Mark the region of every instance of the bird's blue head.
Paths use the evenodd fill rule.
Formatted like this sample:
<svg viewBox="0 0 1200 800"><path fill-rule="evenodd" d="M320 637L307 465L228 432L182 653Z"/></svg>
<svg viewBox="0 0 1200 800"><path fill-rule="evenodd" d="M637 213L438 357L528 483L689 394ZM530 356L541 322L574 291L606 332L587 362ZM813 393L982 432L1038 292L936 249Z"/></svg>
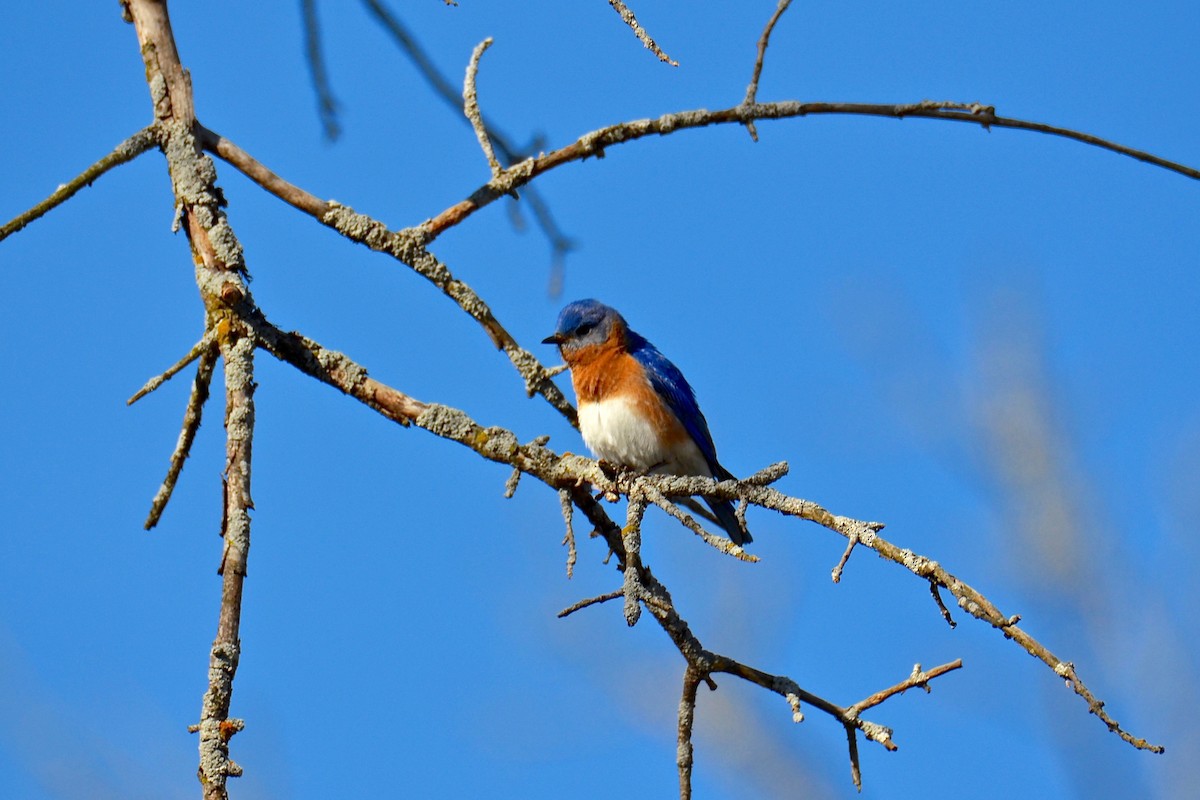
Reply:
<svg viewBox="0 0 1200 800"><path fill-rule="evenodd" d="M585 299L572 302L563 308L558 317L554 334L544 339L542 343L559 345L565 355L586 347L600 344L608 340L615 325L623 332L627 327L624 319L616 310L593 299Z"/></svg>

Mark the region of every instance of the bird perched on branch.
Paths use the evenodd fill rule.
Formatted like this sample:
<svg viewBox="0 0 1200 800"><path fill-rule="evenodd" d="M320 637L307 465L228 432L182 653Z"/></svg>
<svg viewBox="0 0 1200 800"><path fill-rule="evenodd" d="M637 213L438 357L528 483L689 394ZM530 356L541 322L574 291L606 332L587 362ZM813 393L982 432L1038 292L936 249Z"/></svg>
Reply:
<svg viewBox="0 0 1200 800"><path fill-rule="evenodd" d="M555 332L542 343L557 345L570 371L578 402L580 429L585 443L598 459L645 473L735 479L719 462L705 417L699 409L694 392L678 368L643 337L631 329L618 311L593 299L574 301L560 311ZM731 501L705 498L717 521L736 545L751 542L751 535L737 519Z"/></svg>

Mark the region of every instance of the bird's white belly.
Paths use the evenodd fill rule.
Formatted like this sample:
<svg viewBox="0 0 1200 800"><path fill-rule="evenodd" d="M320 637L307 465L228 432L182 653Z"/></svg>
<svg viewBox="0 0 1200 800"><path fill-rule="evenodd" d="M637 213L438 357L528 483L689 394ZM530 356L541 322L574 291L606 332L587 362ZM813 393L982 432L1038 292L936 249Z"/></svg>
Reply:
<svg viewBox="0 0 1200 800"><path fill-rule="evenodd" d="M634 403L625 398L612 398L600 402L582 403L579 408L580 429L585 443L596 457L616 465L630 467L639 471L681 475L710 475L707 464L699 449L689 436L665 438L648 417L638 413Z"/></svg>

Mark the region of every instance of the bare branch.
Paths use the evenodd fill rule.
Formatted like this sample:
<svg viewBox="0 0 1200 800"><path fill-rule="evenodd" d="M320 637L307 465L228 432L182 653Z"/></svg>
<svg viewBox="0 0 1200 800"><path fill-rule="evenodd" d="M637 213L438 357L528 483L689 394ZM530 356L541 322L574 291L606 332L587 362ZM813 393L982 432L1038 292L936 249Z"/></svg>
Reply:
<svg viewBox="0 0 1200 800"><path fill-rule="evenodd" d="M576 455L559 456L540 444L520 445L513 433L501 428L482 428L461 411L436 404L425 404L366 378L366 371L340 353L333 353L296 334L283 334L261 318L254 324L268 350L309 374L339 388L398 421L412 423L439 436L462 443L489 460L520 468L556 489L567 491L619 558L626 575L627 609L635 622L637 613L628 608L632 596L644 603L687 659L705 652L684 621L675 612L666 589L640 563L639 558L626 552L627 544L635 545L641 540L637 529L646 503L645 492L649 486L668 496L700 495L720 499L737 499L812 521L848 538L855 534L861 544L923 578L951 591L965 611L997 628L1032 655L1046 663L1088 703L1089 710L1105 722L1109 729L1137 748L1163 753L1163 748L1128 734L1104 711L1103 705L1079 679L1073 665L1062 661L1002 613L987 598L940 566L937 562L890 543L877 533L884 525L835 515L814 502L787 496L769 487L737 481L717 481L699 477L659 476L608 476L596 462ZM584 487L585 483L629 494L632 508L624 531L616 526ZM775 677L724 658L709 671L728 671L788 696ZM839 707L795 688L795 696L836 716ZM358 391L360 381L346 378L354 375L379 387L374 394ZM380 392L402 399L395 405L383 405L375 399ZM858 727L871 738L881 736L880 731L865 724ZM325 360L344 365L333 371L317 367ZM293 342L285 349L279 343Z"/></svg>
<svg viewBox="0 0 1200 800"><path fill-rule="evenodd" d="M229 741L243 723L229 718L233 681L240 655L239 633L242 589L249 546L250 471L254 413L253 353L257 344L240 316L255 309L245 278L246 270L242 249L224 213L224 198L216 182L216 167L203 152L197 136L191 81L179 57L165 2L158 0L124 0L126 15L135 27L174 196L191 247L197 283L207 314L206 328L215 329L225 365L227 456L222 527L224 548L221 565L223 584L217 635L210 653L208 688L203 698L200 725L200 763L198 772L206 800L227 800L227 777L241 774L241 768L229 759Z"/></svg>
<svg viewBox="0 0 1200 800"><path fill-rule="evenodd" d="M321 199L281 178L228 139L198 124L197 135L205 150L214 153L248 177L262 188L296 208L320 220L329 212L330 203Z"/></svg>
<svg viewBox="0 0 1200 800"><path fill-rule="evenodd" d="M186 409L180 434L171 457L167 474L163 482L153 498L151 509L144 524L144 529L149 530L156 526L171 497L184 463L190 454L190 450L201 423L203 407L209 396L210 385L218 353L216 346L210 343L210 347L199 354L200 360Z"/></svg>
<svg viewBox="0 0 1200 800"><path fill-rule="evenodd" d="M623 588L598 596L582 600L564 609L557 614L557 618L564 618L582 609L592 605L604 603L625 596L625 589Z"/></svg>
<svg viewBox="0 0 1200 800"><path fill-rule="evenodd" d="M844 727L848 742L848 749L851 767L851 773L852 781L857 791L861 792L862 786L861 767L857 742L857 729L852 725L847 724Z"/></svg>
<svg viewBox="0 0 1200 800"><path fill-rule="evenodd" d="M89 186L102 175L117 166L127 163L158 144L158 129L156 124L152 124L122 142L110 153L89 167L81 174L67 183L59 186L49 197L14 218L0 228L0 241L19 231L31 222L41 217L76 194L82 187Z"/></svg>
<svg viewBox="0 0 1200 800"><path fill-rule="evenodd" d="M624 597L624 615L627 625L634 626L641 617L641 601L648 593L641 580L642 566L640 551L641 536L640 527L648 503L644 493L634 490L628 496L626 525L621 531L623 549L624 577L623 589Z"/></svg>
<svg viewBox="0 0 1200 800"><path fill-rule="evenodd" d="M250 540L250 511L253 507L250 493L251 459L254 424L254 339L248 335L221 341L221 351L225 364L226 404L225 424L227 437L224 502L222 521L223 551L220 570L223 582L217 634L211 650L207 690L204 695L200 723L200 761L199 774L206 800L227 800L226 779L241 773L229 757L229 740L245 723L229 717L234 679L240 657L240 616Z"/></svg>
<svg viewBox="0 0 1200 800"><path fill-rule="evenodd" d="M464 112L471 124L489 165L493 178L497 177L502 170L498 161L481 115L477 98L476 82L479 63L483 53L493 44L493 38L487 37L473 51L465 76L463 92Z"/></svg>
<svg viewBox="0 0 1200 800"><path fill-rule="evenodd" d="M848 538L848 542L846 548L838 562L833 569L831 575L833 584L839 583L845 566L854 548L858 543L858 538L856 534L852 533Z"/></svg>
<svg viewBox="0 0 1200 800"><path fill-rule="evenodd" d="M645 48L649 50L657 56L659 60L674 67L679 67L678 63L666 55L638 22L633 12L620 0L609 0L610 5L619 15L626 25L630 27L637 37L643 44Z"/></svg>
<svg viewBox="0 0 1200 800"><path fill-rule="evenodd" d="M325 64L321 45L320 28L316 10L316 0L301 0L302 20L305 42L305 52L318 102L318 111L325 137L331 141L336 140L340 134L340 126L338 120L338 103L333 94Z"/></svg>
<svg viewBox="0 0 1200 800"><path fill-rule="evenodd" d="M692 793L691 781L693 762L693 746L691 741L698 688L702 678L701 673L689 666L684 670L683 689L678 714L677 753L677 765L679 773L680 793L681 800L690 800Z"/></svg>
<svg viewBox="0 0 1200 800"><path fill-rule="evenodd" d="M458 409L422 403L379 383L380 391L402 400L399 406L382 404L354 387L367 380L365 370L341 354L332 353L296 334L283 334L260 317L254 325L264 336L264 346L310 375L342 389L398 421L410 422L436 435L459 442L489 460L513 466L570 495L574 505L584 512L619 560L624 574L627 621L636 621L643 603L687 660L709 672L729 672L778 693L792 704L802 701L846 722L844 709L797 686L792 680L766 673L704 649L674 607L666 588L641 564L636 549L640 539L638 526L647 500L640 493L649 485L666 495L701 495L723 499L737 499L816 522L848 538L854 532L862 545L951 591L967 612L993 625L1063 676L1113 732L1136 747L1162 753L1162 747L1131 736L1103 711L1103 704L1084 687L1071 664L1062 662L992 605L986 598L942 568L938 563L891 544L877 534L882 525L835 515L813 502L786 496L768 487L742 482L668 476L609 477L596 462L579 456L555 454L540 444L521 445L510 431L500 428L483 428ZM618 528L586 489L587 484L605 487L615 486L629 494L631 507L625 529ZM857 718L853 724L871 739L894 749L888 729ZM279 343L290 341L306 355L300 358ZM342 364L336 371L317 367L329 360Z"/></svg>
<svg viewBox="0 0 1200 800"><path fill-rule="evenodd" d="M780 119L820 115L852 115L896 118L915 117L975 124L985 128L1011 128L1059 136L1128 156L1200 181L1200 170L1180 164L1082 132L1046 124L996 116L986 105L928 102L912 104L879 104L782 101L777 103L741 105L719 111L693 110L608 126L586 134L567 146L507 168L500 177L482 186L466 199L443 211L422 226L427 235L427 243L496 199L526 185L536 177L563 164L603 155L606 148L653 135L665 135L681 130L720 124L746 124L754 120ZM978 113L965 109L980 108Z"/></svg>
<svg viewBox="0 0 1200 800"><path fill-rule="evenodd" d="M714 535L705 530L690 516L685 513L672 501L656 488L650 485L644 485L644 491L648 500L661 508L687 528L701 538L705 543L723 553L747 562L757 562L761 560L727 538Z"/></svg>
<svg viewBox="0 0 1200 800"><path fill-rule="evenodd" d="M573 525L573 515L574 507L571 501L571 494L560 488L559 493L561 506L566 528L562 544L568 547L568 554L566 564L566 571L568 579L573 578L573 569L577 560L577 553Z"/></svg>
<svg viewBox="0 0 1200 800"><path fill-rule="evenodd" d="M920 687L929 692L928 681L948 672L960 669L963 665L961 658L937 667L927 671L922 671L919 663L915 665L912 674L906 679L886 689L876 693L855 704L847 709L847 714L856 718L863 711L878 705L895 695L902 694L910 688Z"/></svg>
<svg viewBox="0 0 1200 800"><path fill-rule="evenodd" d="M280 178L232 142L202 127L200 137L206 148L216 153L268 191L341 233L345 237L398 260L434 284L480 324L496 346L503 350L524 380L527 394L539 393L573 425L577 425L576 412L571 403L552 381L547 371L533 354L521 347L495 317L485 302L466 284L455 278L446 265L439 261L426 249L424 231L412 228L393 232L380 222L333 201L324 201Z"/></svg>
<svg viewBox="0 0 1200 800"><path fill-rule="evenodd" d="M258 312L249 321L259 345L277 358L291 365L303 373L338 389L374 409L390 419L406 426L427 409L428 405L369 377L367 370L339 352L328 350L298 333L285 333L271 324Z"/></svg>
<svg viewBox="0 0 1200 800"><path fill-rule="evenodd" d="M163 373L151 379L127 401L127 405L131 405L146 395L154 391L193 361L200 357L202 353L212 349L215 339L215 332L210 330L205 332L201 338L191 349L187 354Z"/></svg>
<svg viewBox="0 0 1200 800"><path fill-rule="evenodd" d="M779 0L777 8L768 21L758 41L757 50L757 55L750 84L749 83L743 105L753 105L756 101L757 91L770 36L775 26L790 4L791 0ZM758 142L757 129L752 119L745 125L753 141Z"/></svg>
<svg viewBox="0 0 1200 800"><path fill-rule="evenodd" d="M953 619L942 598L939 589L939 584L935 581L930 581L930 591L934 600L938 607L943 618L952 629L958 626Z"/></svg>

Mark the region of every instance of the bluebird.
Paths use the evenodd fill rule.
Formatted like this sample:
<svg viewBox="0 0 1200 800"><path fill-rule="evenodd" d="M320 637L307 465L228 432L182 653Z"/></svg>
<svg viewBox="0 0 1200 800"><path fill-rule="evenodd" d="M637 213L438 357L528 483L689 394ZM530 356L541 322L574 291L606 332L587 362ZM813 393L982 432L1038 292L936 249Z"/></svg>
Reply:
<svg viewBox="0 0 1200 800"><path fill-rule="evenodd" d="M592 298L569 303L559 314L555 332L542 343L557 345L569 369L577 397L580 428L585 443L598 459L645 473L735 479L718 461L712 437L693 390L677 367L646 339L631 329L620 313ZM734 543L740 545L752 541L750 533L737 521L731 501L704 498L716 518Z"/></svg>

